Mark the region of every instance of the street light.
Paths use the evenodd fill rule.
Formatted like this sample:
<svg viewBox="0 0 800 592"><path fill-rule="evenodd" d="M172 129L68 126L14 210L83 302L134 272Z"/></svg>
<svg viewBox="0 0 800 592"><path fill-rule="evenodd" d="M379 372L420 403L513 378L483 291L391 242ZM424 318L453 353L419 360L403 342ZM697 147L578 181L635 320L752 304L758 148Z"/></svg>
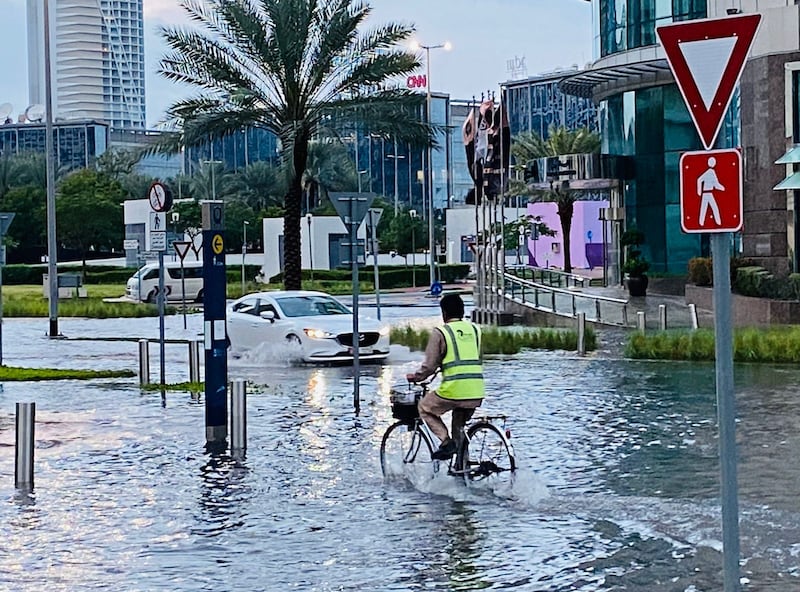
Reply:
<svg viewBox="0 0 800 592"><path fill-rule="evenodd" d="M417 211L414 209L409 210L409 215L411 219L412 250L412 287L416 287L415 268L415 220L417 217Z"/></svg>
<svg viewBox="0 0 800 592"><path fill-rule="evenodd" d="M177 224L180 218L180 213L174 210L171 214L171 218L173 225L173 243L178 240L177 231ZM177 257L177 251L176 252L173 247L173 261L175 261Z"/></svg>
<svg viewBox="0 0 800 592"><path fill-rule="evenodd" d="M250 223L246 220L243 221L243 235L242 252L241 275L241 291L243 295L245 292L245 261L247 250L247 227Z"/></svg>
<svg viewBox="0 0 800 592"><path fill-rule="evenodd" d="M205 165L210 165L210 177L212 188L212 200L216 201L216 188L214 170L214 165L223 164L223 161L217 160L202 160L201 163Z"/></svg>
<svg viewBox="0 0 800 592"><path fill-rule="evenodd" d="M309 255L310 280L313 282L314 277L313 272L313 260L312 237L312 215L310 212L306 214L306 218L308 226L308 233Z"/></svg>
<svg viewBox="0 0 800 592"><path fill-rule="evenodd" d="M433 185L432 153L430 143L426 150L427 157L428 173L426 181L426 190L428 194L429 250L431 255L429 264L430 266L430 286L435 282L435 269L434 265L435 241L434 226ZM431 110L431 86L430 63L430 51L433 49L443 49L448 52L452 47L450 42L432 45L424 45L414 41L412 49L424 49L426 53L426 100L427 122L430 126L432 117Z"/></svg>
<svg viewBox="0 0 800 592"><path fill-rule="evenodd" d="M358 178L358 192L361 193L362 191L361 175L369 173L369 171L367 170L359 170L358 172L357 170Z"/></svg>
<svg viewBox="0 0 800 592"><path fill-rule="evenodd" d="M405 155L399 155L396 138L394 139L394 153L386 155L386 158L394 159L394 213L396 217L398 212L399 200L398 177L398 161L401 159L405 159Z"/></svg>

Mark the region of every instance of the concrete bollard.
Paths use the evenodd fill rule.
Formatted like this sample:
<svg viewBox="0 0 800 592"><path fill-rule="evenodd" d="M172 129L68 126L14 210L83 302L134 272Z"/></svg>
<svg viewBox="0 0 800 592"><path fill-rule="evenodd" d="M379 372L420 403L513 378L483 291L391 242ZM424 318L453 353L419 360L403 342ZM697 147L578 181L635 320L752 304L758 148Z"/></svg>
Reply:
<svg viewBox="0 0 800 592"><path fill-rule="evenodd" d="M578 313L577 316L578 327L577 332L577 347L579 355L585 355L586 351L586 342L585 338L586 332L586 317L585 313Z"/></svg>
<svg viewBox="0 0 800 592"><path fill-rule="evenodd" d="M662 331L667 329L667 312L666 305L660 303L659 308L659 326Z"/></svg>
<svg viewBox="0 0 800 592"><path fill-rule="evenodd" d="M246 449L247 430L246 395L246 381L242 380L236 380L231 383L231 451L242 451Z"/></svg>
<svg viewBox="0 0 800 592"><path fill-rule="evenodd" d="M16 405L16 437L15 470L15 488L32 489L34 482L34 443L35 421L35 403L18 403Z"/></svg>
<svg viewBox="0 0 800 592"><path fill-rule="evenodd" d="M644 311L638 311L637 314L637 327L640 332L644 334L646 329L646 315Z"/></svg>
<svg viewBox="0 0 800 592"><path fill-rule="evenodd" d="M149 342L145 339L138 340L139 348L139 371L140 385L148 385L150 382L150 372L149 349Z"/></svg>
<svg viewBox="0 0 800 592"><path fill-rule="evenodd" d="M699 324L696 306L694 303L688 304L690 314L691 326L692 330L696 330L699 328Z"/></svg>
<svg viewBox="0 0 800 592"><path fill-rule="evenodd" d="M189 356L189 381L192 383L197 383L201 382L200 373L200 342L196 340L191 340L188 342Z"/></svg>

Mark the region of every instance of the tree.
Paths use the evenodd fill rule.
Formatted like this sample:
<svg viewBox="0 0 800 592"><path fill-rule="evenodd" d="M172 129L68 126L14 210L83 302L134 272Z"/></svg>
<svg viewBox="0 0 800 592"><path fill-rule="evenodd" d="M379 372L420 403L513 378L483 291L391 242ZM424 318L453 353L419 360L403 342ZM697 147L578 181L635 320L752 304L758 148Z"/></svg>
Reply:
<svg viewBox="0 0 800 592"><path fill-rule="evenodd" d="M319 214L325 212L335 211L328 196L328 191L352 191L356 189L357 181L354 163L350 157L345 146L339 142L327 141L313 141L309 143L308 164L302 178L303 194L303 208Z"/></svg>
<svg viewBox="0 0 800 592"><path fill-rule="evenodd" d="M46 197L44 188L33 185L13 186L7 191L0 202L0 211L15 213L15 221L9 228L7 236L10 241L10 245L16 248L28 250L43 246L46 233L46 215L45 211Z"/></svg>
<svg viewBox="0 0 800 592"><path fill-rule="evenodd" d="M408 75L420 67L417 58L397 45L407 39L414 29L398 23L372 27L365 35L360 32L372 9L358 0L201 0L183 3L197 29L163 28L162 35L172 51L160 61L160 73L167 79L192 86L201 93L173 104L168 111L169 120L180 130L177 142L188 145L258 124L276 134L281 142L281 160L287 171L288 185L284 200L284 284L287 289L301 288L301 251L300 232L303 191L302 176L307 169L310 141L326 132L330 123L350 119L370 123L370 128L415 143L432 143L434 130L424 122L405 114L423 107L425 96L398 88L390 88L384 83Z"/></svg>
<svg viewBox="0 0 800 592"><path fill-rule="evenodd" d="M285 193L286 189L283 176L278 168L267 162L259 161L250 164L236 171L234 179L237 198L245 203L255 211L260 211L272 206L278 206L282 204L281 196Z"/></svg>
<svg viewBox="0 0 800 592"><path fill-rule="evenodd" d="M86 253L92 248L98 250L116 248L120 246L123 238L123 213L121 203L123 192L118 182L97 171L83 169L69 175L60 183L56 204L57 236L64 245L80 250L84 274L86 266Z"/></svg>
<svg viewBox="0 0 800 592"><path fill-rule="evenodd" d="M569 130L563 127L551 127L546 141L532 131L523 133L513 140L511 152L517 163L527 164L534 159L560 155L598 152L600 148L600 140L597 134L585 128L577 130ZM571 272L571 226L574 210L574 204L582 192L571 189L568 181L553 179L548 189L529 190L526 192L540 195L544 201L552 201L556 203L564 245L564 271ZM519 191L518 185L514 188Z"/></svg>

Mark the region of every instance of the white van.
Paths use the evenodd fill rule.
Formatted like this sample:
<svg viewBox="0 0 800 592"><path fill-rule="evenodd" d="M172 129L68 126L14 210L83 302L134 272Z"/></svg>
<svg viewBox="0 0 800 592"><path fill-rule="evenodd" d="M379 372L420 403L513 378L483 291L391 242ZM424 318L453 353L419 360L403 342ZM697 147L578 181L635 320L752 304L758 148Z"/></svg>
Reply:
<svg viewBox="0 0 800 592"><path fill-rule="evenodd" d="M126 290L126 296L132 300L156 303L159 280L159 267L157 262L147 264L141 268L127 281ZM201 302L203 297L203 261L191 261L183 263L183 272L185 291L185 300ZM179 261L164 262L164 284L167 301L182 301L182 295L181 266Z"/></svg>

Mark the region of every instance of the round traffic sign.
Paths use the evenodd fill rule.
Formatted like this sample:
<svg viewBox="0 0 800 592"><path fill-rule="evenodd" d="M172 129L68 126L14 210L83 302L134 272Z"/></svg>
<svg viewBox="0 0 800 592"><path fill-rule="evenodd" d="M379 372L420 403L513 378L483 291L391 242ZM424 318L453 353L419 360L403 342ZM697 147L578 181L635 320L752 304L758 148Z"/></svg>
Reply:
<svg viewBox="0 0 800 592"><path fill-rule="evenodd" d="M171 192L168 187L159 181L155 181L151 185L148 191L148 198L152 209L157 212L166 212L170 210L172 206L173 200Z"/></svg>
<svg viewBox="0 0 800 592"><path fill-rule="evenodd" d="M222 253L224 247L224 243L223 238L220 234L216 234L212 239L212 249L217 256Z"/></svg>
<svg viewBox="0 0 800 592"><path fill-rule="evenodd" d="M442 285L439 281L435 281L431 284L430 291L431 295L436 296L442 295L441 294L443 290Z"/></svg>

